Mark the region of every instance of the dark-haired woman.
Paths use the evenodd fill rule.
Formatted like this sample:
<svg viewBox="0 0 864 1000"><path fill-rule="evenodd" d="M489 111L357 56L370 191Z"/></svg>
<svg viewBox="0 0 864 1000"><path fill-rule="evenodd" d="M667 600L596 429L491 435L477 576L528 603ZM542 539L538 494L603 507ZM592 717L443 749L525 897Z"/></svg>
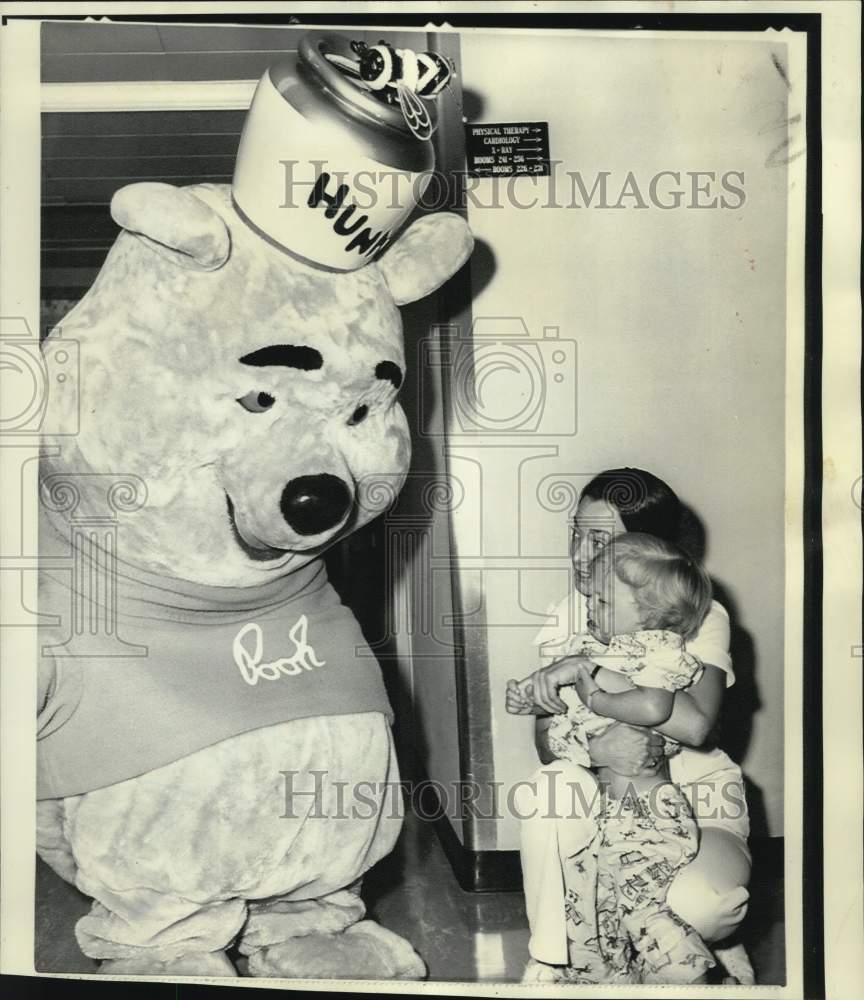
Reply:
<svg viewBox="0 0 864 1000"><path fill-rule="evenodd" d="M552 715L567 710L557 691L562 685L574 683L582 662L578 657L556 659L556 649L571 633L585 631L585 596L591 559L615 536L630 531L645 532L675 543L680 532L681 502L668 485L643 469L621 468L599 474L583 489L572 526L571 545L575 588L556 608L535 641L546 664L532 675L537 713L535 741L543 767L516 797L522 818L522 859L527 908L531 927L530 954L542 966L568 966L564 910L566 890L556 858L575 855L594 834L588 815L577 816L570 806L579 800L580 779L584 785L582 800L593 793L582 768L551 756L544 737ZM685 646L705 668L697 683L675 695L672 715L656 732L618 723L590 743L591 766L607 766L619 774L635 776L654 770L664 750L660 732L684 745L670 761L671 778L687 794L700 827L700 849L695 859L676 876L666 897L670 907L709 943L728 938L746 914L751 861L747 843L749 823L740 768L711 740L726 688L735 682L729 648L730 628L726 611L715 600L699 632ZM623 690L611 682L615 674L606 670L603 679L609 690ZM536 968L530 978L544 978Z"/></svg>

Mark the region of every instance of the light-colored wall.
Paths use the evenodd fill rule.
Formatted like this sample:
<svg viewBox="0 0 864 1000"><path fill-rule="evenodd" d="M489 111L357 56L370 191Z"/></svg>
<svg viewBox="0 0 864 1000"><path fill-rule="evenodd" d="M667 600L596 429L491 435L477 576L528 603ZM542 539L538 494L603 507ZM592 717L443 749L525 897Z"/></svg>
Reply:
<svg viewBox="0 0 864 1000"><path fill-rule="evenodd" d="M481 588L487 617L495 776L506 783L525 777L536 764L529 722L503 712L503 690L507 677L525 675L536 663L531 638L543 611L566 587L566 569L551 569L547 559L566 556L567 503L555 511L546 476L580 487L597 470L627 464L645 467L668 481L705 522L708 570L727 596L736 627L736 664L742 675L726 736L759 794L750 795L757 833L783 834L784 413L786 168L769 166L771 153L783 139L787 87L770 56L783 64L786 46L753 41L604 39L569 36L528 41L523 35L462 35L462 78L469 120L481 122L549 121L552 160L560 160L558 201L571 201L566 171L580 171L589 187L598 171L610 171L608 200L614 204L630 170L647 200L649 179L659 171L744 171L745 202L739 209L635 208L631 197L618 209L547 207L549 183L520 177L512 189L522 204L540 196L534 208L469 206L469 221L483 246L472 262L473 317L522 316L532 339L552 325L577 344L578 368L562 385L578 397L577 433L510 438L522 448L481 448L490 438L454 443L451 469L473 483L468 503L453 515L458 554L505 557L520 553L517 568L485 571ZM499 850L518 846L518 822L505 817L495 831ZM507 372L489 378L489 392L519 393L519 376ZM490 205L493 181L475 182L474 200Z"/></svg>

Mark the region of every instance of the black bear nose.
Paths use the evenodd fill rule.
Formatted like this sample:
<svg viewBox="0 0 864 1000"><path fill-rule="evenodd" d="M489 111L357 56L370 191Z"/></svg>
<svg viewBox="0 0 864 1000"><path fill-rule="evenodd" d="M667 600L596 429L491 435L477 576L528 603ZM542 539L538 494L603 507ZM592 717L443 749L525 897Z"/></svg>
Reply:
<svg viewBox="0 0 864 1000"><path fill-rule="evenodd" d="M280 506L283 517L293 530L302 535L314 535L334 527L344 519L352 504L352 496L346 484L338 477L328 474L297 477L290 481L283 490Z"/></svg>

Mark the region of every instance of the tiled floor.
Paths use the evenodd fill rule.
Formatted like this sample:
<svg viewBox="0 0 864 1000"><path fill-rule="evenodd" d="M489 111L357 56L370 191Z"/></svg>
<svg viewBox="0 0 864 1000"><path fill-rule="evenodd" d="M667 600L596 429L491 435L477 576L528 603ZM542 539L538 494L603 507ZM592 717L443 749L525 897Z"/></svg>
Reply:
<svg viewBox="0 0 864 1000"><path fill-rule="evenodd" d="M364 894L371 916L409 939L426 961L432 981L518 981L527 956L527 926L521 893L467 893L460 889L431 826L413 817L408 820L397 850L368 874ZM742 934L761 984L778 984L785 981L782 862L776 841L762 847L754 845L754 877L751 887L751 906ZM47 972L94 972L97 965L79 952L73 931L74 922L89 909L88 900L39 862L37 877L37 968Z"/></svg>

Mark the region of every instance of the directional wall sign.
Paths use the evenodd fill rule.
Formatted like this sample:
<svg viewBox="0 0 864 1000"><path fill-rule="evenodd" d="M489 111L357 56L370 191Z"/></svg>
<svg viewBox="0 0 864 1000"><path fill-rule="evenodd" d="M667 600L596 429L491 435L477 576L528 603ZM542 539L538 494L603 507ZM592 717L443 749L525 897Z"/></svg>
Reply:
<svg viewBox="0 0 864 1000"><path fill-rule="evenodd" d="M550 160L548 126L547 122L510 123L471 124L466 127L467 168L470 175L479 177L508 176L523 174L550 176Z"/></svg>

